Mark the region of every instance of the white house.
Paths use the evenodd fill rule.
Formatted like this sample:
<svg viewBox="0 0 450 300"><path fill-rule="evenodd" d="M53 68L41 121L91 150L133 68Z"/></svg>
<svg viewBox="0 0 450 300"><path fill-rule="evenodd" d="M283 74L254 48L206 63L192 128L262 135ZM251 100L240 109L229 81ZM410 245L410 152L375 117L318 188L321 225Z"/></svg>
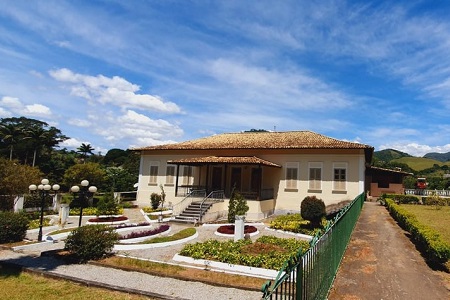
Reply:
<svg viewBox="0 0 450 300"><path fill-rule="evenodd" d="M324 201L326 205L353 199L365 190L365 171L372 158L374 148L363 144L339 140L309 131L293 131L289 132L249 132L221 134L179 143L132 149L141 153L139 180L137 194L137 201L140 206L149 206L151 193L161 193L162 186L166 194L166 204L170 203L181 212L190 202L183 199L195 196L202 197L209 195L216 200L209 211L209 218L222 216L227 213L229 197L233 188L244 195L250 208L246 219L255 220L264 218L274 213L299 212L301 202L305 197L314 195Z"/></svg>

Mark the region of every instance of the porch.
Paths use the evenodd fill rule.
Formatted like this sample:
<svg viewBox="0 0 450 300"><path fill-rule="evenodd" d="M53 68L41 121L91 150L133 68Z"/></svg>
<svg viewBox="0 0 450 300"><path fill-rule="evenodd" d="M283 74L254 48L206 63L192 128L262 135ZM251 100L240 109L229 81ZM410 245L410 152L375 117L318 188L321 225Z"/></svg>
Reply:
<svg viewBox="0 0 450 300"><path fill-rule="evenodd" d="M167 161L167 164L176 166L175 189L175 197L185 197L194 191L205 191L206 195L214 191L223 191L224 197L229 198L233 190L240 193L247 200L259 201L264 200L273 199L275 195L274 182L271 181L273 170L281 169L281 166L266 160L253 156L236 157L226 156L209 156L207 157L198 157Z"/></svg>

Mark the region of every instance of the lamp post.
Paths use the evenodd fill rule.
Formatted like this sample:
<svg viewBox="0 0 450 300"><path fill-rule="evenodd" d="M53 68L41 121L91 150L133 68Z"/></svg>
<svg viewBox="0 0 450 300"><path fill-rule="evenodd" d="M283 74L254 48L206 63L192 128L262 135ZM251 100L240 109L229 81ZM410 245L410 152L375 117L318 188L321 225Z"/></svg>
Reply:
<svg viewBox="0 0 450 300"><path fill-rule="evenodd" d="M42 241L42 234L43 220L45 201L46 197L49 195L49 191L52 190L56 193L60 188L59 184L55 184L51 186L48 179L42 179L40 184L37 187L34 183L29 186L29 190L33 193L34 192L39 192L41 198L41 202L40 221L39 226L38 241Z"/></svg>
<svg viewBox="0 0 450 300"><path fill-rule="evenodd" d="M80 187L76 185L71 187L71 191L75 194L75 193L79 193L78 197L80 206L79 224L78 227L81 227L82 219L82 214L83 208L87 203L88 199L91 194L93 195L97 191L97 187L93 186L88 186L90 181L86 180L82 180L80 186L81 184L81 189Z"/></svg>

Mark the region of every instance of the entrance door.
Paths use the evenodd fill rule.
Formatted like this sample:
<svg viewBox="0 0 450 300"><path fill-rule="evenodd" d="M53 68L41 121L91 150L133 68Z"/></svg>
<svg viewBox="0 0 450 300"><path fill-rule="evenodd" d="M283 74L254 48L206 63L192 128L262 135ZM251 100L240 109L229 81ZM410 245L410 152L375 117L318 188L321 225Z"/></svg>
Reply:
<svg viewBox="0 0 450 300"><path fill-rule="evenodd" d="M212 174L212 189L215 190L219 190L223 189L222 180L222 168L220 167L213 167Z"/></svg>
<svg viewBox="0 0 450 300"><path fill-rule="evenodd" d="M235 187L237 191L241 191L241 184L242 178L241 174L242 170L240 167L233 167L231 171L231 188Z"/></svg>

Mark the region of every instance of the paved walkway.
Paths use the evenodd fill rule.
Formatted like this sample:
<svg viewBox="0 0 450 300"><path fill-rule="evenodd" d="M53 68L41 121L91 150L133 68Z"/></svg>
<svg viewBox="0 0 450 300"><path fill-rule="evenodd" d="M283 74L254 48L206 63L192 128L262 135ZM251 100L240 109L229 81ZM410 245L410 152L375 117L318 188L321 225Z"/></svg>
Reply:
<svg viewBox="0 0 450 300"><path fill-rule="evenodd" d="M428 267L423 258L409 239L406 232L401 229L395 222L384 207L375 202L366 202L352 236L329 297L330 300L347 299L355 300L360 299L369 300L374 299L408 299L419 300L450 299L449 290L442 278Z"/></svg>

